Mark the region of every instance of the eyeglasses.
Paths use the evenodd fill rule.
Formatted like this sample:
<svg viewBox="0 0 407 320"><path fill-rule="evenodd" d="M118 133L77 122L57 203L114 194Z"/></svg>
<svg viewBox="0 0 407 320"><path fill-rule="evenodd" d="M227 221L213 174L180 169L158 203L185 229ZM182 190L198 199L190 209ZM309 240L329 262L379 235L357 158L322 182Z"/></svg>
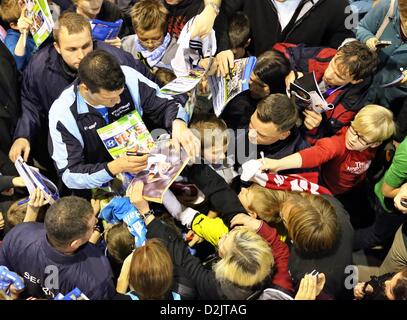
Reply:
<svg viewBox="0 0 407 320"><path fill-rule="evenodd" d="M163 36L159 36L161 37L157 39L149 39L143 40L139 38L138 41L139 39L140 44L144 45L142 46L147 45L160 46L162 44L163 40Z"/></svg>
<svg viewBox="0 0 407 320"><path fill-rule="evenodd" d="M358 140L361 144L366 146L373 143L374 142L369 142L358 133L357 132L352 126L352 124L349 128L350 132L353 136L356 136Z"/></svg>

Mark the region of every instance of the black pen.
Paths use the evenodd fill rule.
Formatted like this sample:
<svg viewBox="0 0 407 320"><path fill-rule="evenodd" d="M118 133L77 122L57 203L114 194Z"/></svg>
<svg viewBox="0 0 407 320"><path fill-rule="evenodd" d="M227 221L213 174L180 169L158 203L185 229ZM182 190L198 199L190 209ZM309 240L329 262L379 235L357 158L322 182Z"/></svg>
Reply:
<svg viewBox="0 0 407 320"><path fill-rule="evenodd" d="M129 156L143 156L149 154L147 153L136 152L130 151L126 151L126 155Z"/></svg>

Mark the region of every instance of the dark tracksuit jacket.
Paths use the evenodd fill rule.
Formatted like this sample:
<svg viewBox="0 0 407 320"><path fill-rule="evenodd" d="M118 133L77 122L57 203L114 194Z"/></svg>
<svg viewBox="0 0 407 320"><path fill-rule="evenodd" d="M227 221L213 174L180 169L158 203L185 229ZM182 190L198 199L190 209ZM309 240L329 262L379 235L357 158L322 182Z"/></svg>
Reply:
<svg viewBox="0 0 407 320"><path fill-rule="evenodd" d="M14 139L21 138L25 138L30 141L32 150L35 154L35 158L48 168L52 166L52 162L49 158L45 141L47 140L48 134L48 114L52 104L60 95L64 89L70 85L76 78L76 73L71 72L53 46L51 45L38 51L31 59L24 71L21 92L21 104L22 112L17 124L14 135ZM118 60L121 65L126 65L135 69L150 79L154 79L143 63L135 59L132 55L117 48L99 41L94 41L94 50L99 49L105 50L114 56Z"/></svg>
<svg viewBox="0 0 407 320"><path fill-rule="evenodd" d="M42 223L28 222L17 225L7 234L0 246L0 265L4 265L24 278L25 289L21 296L52 299L59 293L66 294L77 287L90 299L110 299L115 295L115 290L111 268L107 259L97 247L89 243L83 246L74 255L64 255L60 253L50 245L46 237L46 230ZM58 276L58 281L55 280L54 276ZM59 288L50 288L55 285Z"/></svg>
<svg viewBox="0 0 407 320"><path fill-rule="evenodd" d="M71 189L89 189L101 186L114 178L107 168L107 163L113 160L105 148L96 130L107 125L100 113L88 105L78 91L78 82L74 82L71 86L64 90L61 95L53 104L49 113L49 130L50 134L49 147L50 154L55 162L58 172L66 186ZM170 97L160 94L158 85L154 83L135 70L127 66L121 66L126 78L125 89L121 96L121 102L112 108L108 108L109 116L109 123L113 122L136 109L141 117L145 116L157 128L162 128L171 131L173 121L177 118L188 122L189 118L183 107Z"/></svg>

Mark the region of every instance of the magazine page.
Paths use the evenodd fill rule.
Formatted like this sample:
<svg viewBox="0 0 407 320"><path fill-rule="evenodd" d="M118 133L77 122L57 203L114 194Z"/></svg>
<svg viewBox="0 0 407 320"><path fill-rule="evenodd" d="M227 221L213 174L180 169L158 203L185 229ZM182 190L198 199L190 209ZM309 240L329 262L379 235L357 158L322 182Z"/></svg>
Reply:
<svg viewBox="0 0 407 320"><path fill-rule="evenodd" d="M170 140L158 141L156 148L152 150L149 156L147 169L134 175L134 177L129 187L135 182L140 180L144 182L143 196L149 201L160 203L162 203L162 199L164 194L181 172L189 161L189 157L183 149L177 152L171 144Z"/></svg>
<svg viewBox="0 0 407 320"><path fill-rule="evenodd" d="M289 93L290 98L293 94L296 98L296 104L298 108L302 110L309 109L314 111L318 113L322 113L334 108L333 104L328 104L324 98L321 92L315 77L315 73L314 72L310 73L305 73L302 77L297 79L292 83L290 84Z"/></svg>
<svg viewBox="0 0 407 320"><path fill-rule="evenodd" d="M33 23L30 28L30 31L33 37L33 39L37 47L41 45L48 37L52 32L54 24L47 0L25 0L27 11L27 17L32 19Z"/></svg>
<svg viewBox="0 0 407 320"><path fill-rule="evenodd" d="M206 71L200 68L198 69L194 69L190 70L189 75L183 76L178 77L160 89L160 92L167 95L176 95L185 93L190 91L196 87L202 79Z"/></svg>
<svg viewBox="0 0 407 320"><path fill-rule="evenodd" d="M123 21L122 19L116 20L118 21L110 22L103 21L96 19L92 19L90 20L92 32L92 38L95 40L105 41L106 40L111 40L117 38L121 28Z"/></svg>
<svg viewBox="0 0 407 320"><path fill-rule="evenodd" d="M127 151L137 148L137 151L143 153L148 153L155 147L155 143L150 133L136 110L116 121L104 127L96 130L106 148L112 157L115 159L119 157Z"/></svg>
<svg viewBox="0 0 407 320"><path fill-rule="evenodd" d="M228 103L232 99L242 92L249 89L249 82L250 76L254 68L256 61L256 57L250 57L248 58L238 59L234 61L234 67L230 71L231 74L230 77L223 77L209 76L209 84L212 94L213 104L215 115L219 117Z"/></svg>
<svg viewBox="0 0 407 320"><path fill-rule="evenodd" d="M58 190L55 184L47 178L41 174L37 168L27 165L21 156L15 161L15 166L21 178L23 179L30 194L36 191L34 190L39 187L44 193L44 194L49 196L51 204L59 199L59 195Z"/></svg>

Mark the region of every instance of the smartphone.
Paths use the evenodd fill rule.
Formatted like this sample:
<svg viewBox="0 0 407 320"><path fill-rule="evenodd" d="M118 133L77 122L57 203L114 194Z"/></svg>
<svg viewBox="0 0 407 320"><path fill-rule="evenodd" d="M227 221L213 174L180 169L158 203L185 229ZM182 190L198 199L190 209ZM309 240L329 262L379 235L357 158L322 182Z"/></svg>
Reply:
<svg viewBox="0 0 407 320"><path fill-rule="evenodd" d="M376 48L379 49L385 48L391 45L393 43L390 41L380 41L376 44Z"/></svg>
<svg viewBox="0 0 407 320"><path fill-rule="evenodd" d="M126 153L127 156L143 156L149 153L136 152L128 151Z"/></svg>

